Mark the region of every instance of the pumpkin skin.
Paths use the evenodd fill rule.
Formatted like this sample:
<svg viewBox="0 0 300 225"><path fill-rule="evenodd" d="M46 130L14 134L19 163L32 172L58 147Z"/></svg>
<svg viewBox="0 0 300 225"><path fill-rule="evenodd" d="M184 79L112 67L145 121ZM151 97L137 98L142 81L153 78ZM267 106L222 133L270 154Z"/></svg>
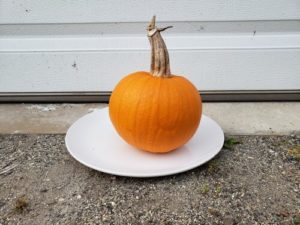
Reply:
<svg viewBox="0 0 300 225"><path fill-rule="evenodd" d="M129 144L139 149L155 153L163 153L171 151L185 144L195 133L199 125L202 113L202 103L200 95L194 85L184 77L172 75L168 77L158 77L148 72L137 72L127 76L120 81L115 88L112 93L109 104L109 115L112 123L120 136Z"/></svg>

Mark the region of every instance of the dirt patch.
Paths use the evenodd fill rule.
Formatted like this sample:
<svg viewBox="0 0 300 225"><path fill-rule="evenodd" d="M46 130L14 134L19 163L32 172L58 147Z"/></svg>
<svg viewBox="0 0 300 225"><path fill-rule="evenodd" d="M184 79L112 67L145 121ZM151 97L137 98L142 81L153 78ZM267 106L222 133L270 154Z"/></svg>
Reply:
<svg viewBox="0 0 300 225"><path fill-rule="evenodd" d="M300 198L299 191L300 180L299 161L289 150L297 149L300 143L300 136L236 136L232 138L238 142L229 149L223 149L215 159L205 165L184 173L172 176L158 178L142 179L119 177L98 172L83 166L69 156L65 148L63 135L1 135L0 140L0 180L0 224L174 224L296 224L299 220Z"/></svg>

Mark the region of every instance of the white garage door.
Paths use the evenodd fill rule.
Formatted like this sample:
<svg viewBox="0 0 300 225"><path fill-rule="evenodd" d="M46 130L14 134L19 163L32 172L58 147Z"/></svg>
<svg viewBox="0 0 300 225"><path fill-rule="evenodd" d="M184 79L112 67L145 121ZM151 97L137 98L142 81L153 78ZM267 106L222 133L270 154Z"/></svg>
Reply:
<svg viewBox="0 0 300 225"><path fill-rule="evenodd" d="M219 94L217 99L229 93L234 94L248 93L262 96L261 99L267 99L269 95L276 94L274 98L288 96L294 99L299 98L300 88L300 0L252 0L248 1L232 0L227 1L219 0L91 0L80 1L68 0L20 0L10 1L0 0L0 100L14 99L11 97L34 96L40 95L39 99L55 97L77 96L108 95L119 80L128 73L140 70L149 70L150 50L145 28L152 15L156 14L160 26L171 25L175 27L163 33L170 52L171 69L174 74L183 75L192 81L202 93L209 95Z"/></svg>

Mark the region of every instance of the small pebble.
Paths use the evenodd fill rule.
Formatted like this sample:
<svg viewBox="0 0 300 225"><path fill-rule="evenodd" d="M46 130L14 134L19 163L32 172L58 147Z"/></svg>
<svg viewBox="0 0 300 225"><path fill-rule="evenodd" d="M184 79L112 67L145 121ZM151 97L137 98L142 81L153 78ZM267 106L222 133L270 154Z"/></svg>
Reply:
<svg viewBox="0 0 300 225"><path fill-rule="evenodd" d="M110 203L113 207L117 204L115 202L110 202Z"/></svg>
<svg viewBox="0 0 300 225"><path fill-rule="evenodd" d="M234 219L230 216L226 216L223 220L223 224L226 225L234 225L235 223Z"/></svg>
<svg viewBox="0 0 300 225"><path fill-rule="evenodd" d="M48 192L48 190L49 189L44 188L39 191L43 193Z"/></svg>

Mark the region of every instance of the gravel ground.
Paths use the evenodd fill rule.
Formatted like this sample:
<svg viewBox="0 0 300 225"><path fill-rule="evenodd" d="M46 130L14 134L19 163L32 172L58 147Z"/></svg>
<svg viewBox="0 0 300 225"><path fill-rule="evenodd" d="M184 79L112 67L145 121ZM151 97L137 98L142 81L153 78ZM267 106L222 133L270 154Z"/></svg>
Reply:
<svg viewBox="0 0 300 225"><path fill-rule="evenodd" d="M233 137L241 143L235 145L231 150L223 149L217 157L205 165L184 173L167 177L143 179L119 177L98 172L83 166L70 157L65 148L63 135L1 135L0 140L0 224L127 224L223 224L227 225L238 224L300 224L300 183L299 160L292 149L299 148L300 136L239 136Z"/></svg>

